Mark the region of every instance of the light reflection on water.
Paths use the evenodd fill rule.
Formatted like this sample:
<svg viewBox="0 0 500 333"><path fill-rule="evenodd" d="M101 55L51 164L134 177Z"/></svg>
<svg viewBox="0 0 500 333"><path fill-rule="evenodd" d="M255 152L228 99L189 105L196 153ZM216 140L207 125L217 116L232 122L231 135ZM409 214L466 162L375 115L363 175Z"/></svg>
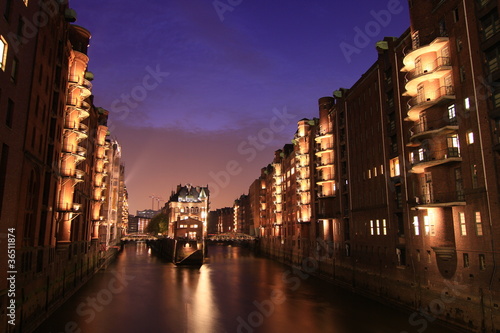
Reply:
<svg viewBox="0 0 500 333"><path fill-rule="evenodd" d="M333 332L337 333L352 332L416 332L420 327L413 327L408 324L409 315L352 294L320 280L295 273L288 267L264 258L254 257L248 250L236 247L209 247L209 261L200 268L177 267L152 255L144 243L132 244L127 245L116 261L105 271L100 272L42 325L37 332L107 333L112 332L170 332L217 333L232 332L245 333L268 332ZM442 333L451 332L430 323L425 333ZM78 309L87 311L84 317ZM87 315L93 310L94 316ZM111 295L111 299L104 297Z"/></svg>

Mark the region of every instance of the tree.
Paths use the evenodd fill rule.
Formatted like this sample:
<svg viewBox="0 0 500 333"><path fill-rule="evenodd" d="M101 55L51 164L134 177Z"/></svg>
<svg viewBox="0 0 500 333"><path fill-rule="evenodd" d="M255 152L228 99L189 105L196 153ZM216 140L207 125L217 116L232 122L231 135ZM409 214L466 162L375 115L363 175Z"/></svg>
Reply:
<svg viewBox="0 0 500 333"><path fill-rule="evenodd" d="M155 235L166 232L168 229L168 215L166 214L160 213L152 218L146 229L147 232L152 234Z"/></svg>

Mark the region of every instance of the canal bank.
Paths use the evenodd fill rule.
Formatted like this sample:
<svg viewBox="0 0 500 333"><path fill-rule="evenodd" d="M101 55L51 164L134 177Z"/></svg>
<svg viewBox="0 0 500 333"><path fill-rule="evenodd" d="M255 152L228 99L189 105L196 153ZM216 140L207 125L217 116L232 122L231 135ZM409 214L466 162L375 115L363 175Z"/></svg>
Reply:
<svg viewBox="0 0 500 333"><path fill-rule="evenodd" d="M259 242L258 253L263 256L288 266L299 278L312 276L318 278L357 295L370 299L389 307L408 314L408 322L411 328L408 332L424 332L430 324L435 324L457 332L479 332L480 328L473 325L469 318L476 318L484 315L471 301L470 297L465 296L466 287L454 280L446 280L442 281L447 288L437 288L422 278L409 283L403 279L399 279L384 272L384 267L380 267L377 275L372 271L364 269L356 260L337 260L331 248L325 243L312 244L301 249L286 250L279 242L265 241Z"/></svg>

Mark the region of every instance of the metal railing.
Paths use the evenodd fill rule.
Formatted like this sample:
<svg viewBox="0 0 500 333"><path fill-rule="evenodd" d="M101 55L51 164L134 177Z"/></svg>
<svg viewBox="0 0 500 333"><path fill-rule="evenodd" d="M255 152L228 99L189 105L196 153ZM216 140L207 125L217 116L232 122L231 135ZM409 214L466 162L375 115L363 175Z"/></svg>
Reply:
<svg viewBox="0 0 500 333"><path fill-rule="evenodd" d="M444 96L450 96L454 95L454 90L453 86L441 86L440 88L432 92L419 95L410 99L407 104L409 109L420 104L421 104L434 101Z"/></svg>
<svg viewBox="0 0 500 333"><path fill-rule="evenodd" d="M432 62L429 66L426 66L426 69L421 68L423 67L416 68L408 73L407 72L406 79L408 81L410 81L423 75L430 74L435 72L441 69L442 67L447 66L451 66L451 64L450 57L438 57L437 59Z"/></svg>

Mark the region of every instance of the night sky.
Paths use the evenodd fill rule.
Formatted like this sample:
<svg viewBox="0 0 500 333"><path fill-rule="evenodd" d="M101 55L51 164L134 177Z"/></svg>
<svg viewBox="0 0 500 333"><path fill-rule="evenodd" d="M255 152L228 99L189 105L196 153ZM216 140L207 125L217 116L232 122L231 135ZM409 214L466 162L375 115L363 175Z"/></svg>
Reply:
<svg viewBox="0 0 500 333"><path fill-rule="evenodd" d="M400 36L409 26L407 2L394 0L333 1L329 0L294 1L206 0L177 1L169 0L91 0L81 1L71 0L69 5L79 13L76 24L87 28L92 34L89 51L89 69L95 76L93 83L94 103L110 111L109 127L113 135L122 145L131 214L139 210L152 208L152 194L166 200L178 183L212 187L211 209L232 206L234 199L247 192L252 181L259 176L261 168L272 162L273 152L292 140L298 119L318 117L317 100L341 87L350 88L376 59L375 43L387 36Z"/></svg>

